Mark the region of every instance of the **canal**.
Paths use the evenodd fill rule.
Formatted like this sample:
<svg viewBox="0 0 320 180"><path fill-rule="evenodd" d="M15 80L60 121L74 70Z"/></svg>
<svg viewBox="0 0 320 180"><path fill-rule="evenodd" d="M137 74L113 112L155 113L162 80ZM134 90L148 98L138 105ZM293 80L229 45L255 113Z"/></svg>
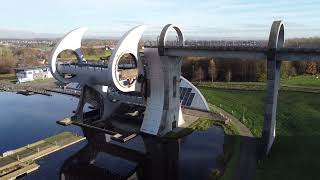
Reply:
<svg viewBox="0 0 320 180"><path fill-rule="evenodd" d="M51 96L36 95L28 96L20 95L10 92L0 92L0 153L17 148L64 131L70 131L78 134L82 134L82 130L75 126L64 127L56 124L56 121L72 115L72 111L76 109L78 99L67 95L55 94ZM176 170L180 179L207 179L212 169L219 168L216 159L223 154L224 133L222 127L214 126L205 131L195 131L187 137L179 140L178 167ZM86 146L87 142L82 142L72 146L41 159L36 162L41 166L38 170L21 179L59 179L61 171L61 167L71 156L75 155ZM108 155L104 153L99 153L95 162L96 166L117 174L127 174L132 172L138 165L129 161ZM142 138L138 137L130 141L123 145L137 150L144 151ZM87 174L90 179L90 171Z"/></svg>

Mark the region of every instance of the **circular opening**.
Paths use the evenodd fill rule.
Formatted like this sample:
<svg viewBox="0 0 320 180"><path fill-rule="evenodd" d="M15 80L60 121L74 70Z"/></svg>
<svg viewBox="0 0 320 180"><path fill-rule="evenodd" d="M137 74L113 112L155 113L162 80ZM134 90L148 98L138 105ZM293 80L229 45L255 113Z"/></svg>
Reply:
<svg viewBox="0 0 320 180"><path fill-rule="evenodd" d="M95 48L94 45L88 44L89 47L85 47L81 48L81 50L83 54L85 59L88 63L99 64L105 64L108 59L111 55L112 54L112 50L108 47L102 48Z"/></svg>
<svg viewBox="0 0 320 180"><path fill-rule="evenodd" d="M179 44L179 38L177 33L175 29L173 28L169 28L167 32L165 42L165 46L178 46Z"/></svg>
<svg viewBox="0 0 320 180"><path fill-rule="evenodd" d="M117 76L118 80L122 86L129 87L133 85L136 82L138 75L137 61L134 55L129 53L127 53L122 55L117 64Z"/></svg>
<svg viewBox="0 0 320 180"><path fill-rule="evenodd" d="M77 61L77 57L74 51L72 50L62 50L64 51L60 52L57 58L57 61L62 61L64 63L76 63Z"/></svg>
<svg viewBox="0 0 320 180"><path fill-rule="evenodd" d="M56 64L57 68L57 72L64 78L66 79L70 79L75 76L74 74L64 73L61 72L59 68L67 68L71 68L71 65L76 63L78 62L76 54L73 50L62 50L64 51L60 52L57 58ZM60 67L59 66L58 64L60 64ZM60 63L59 62L60 60Z"/></svg>

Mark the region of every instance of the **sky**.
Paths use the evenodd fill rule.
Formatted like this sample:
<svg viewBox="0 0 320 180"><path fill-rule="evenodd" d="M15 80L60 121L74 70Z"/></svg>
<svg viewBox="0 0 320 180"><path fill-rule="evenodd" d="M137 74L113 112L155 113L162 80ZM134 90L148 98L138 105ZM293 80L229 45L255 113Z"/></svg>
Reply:
<svg viewBox="0 0 320 180"><path fill-rule="evenodd" d="M224 38L239 39L267 39L271 25L273 20L283 20L285 24L285 29L287 38L296 37L303 37L320 36L320 0L270 0L266 1L258 0L154 0L118 0L114 1L98 0L6 0L1 2L0 11L0 30L15 32L21 31L38 33L59 34L64 34L73 29L84 26L89 28L86 36L94 36L119 37L128 30L137 25L144 24L149 26L146 35L157 36L160 32L163 26L169 23L180 25L187 39L194 37L216 39Z"/></svg>

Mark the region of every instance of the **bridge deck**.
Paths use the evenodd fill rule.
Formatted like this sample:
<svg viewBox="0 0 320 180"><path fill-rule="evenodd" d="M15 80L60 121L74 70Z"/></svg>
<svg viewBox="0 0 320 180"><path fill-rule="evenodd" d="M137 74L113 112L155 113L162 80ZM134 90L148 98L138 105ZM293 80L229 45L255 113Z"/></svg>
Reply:
<svg viewBox="0 0 320 180"><path fill-rule="evenodd" d="M211 57L229 59L257 60L266 60L268 55L272 50L266 47L244 46L215 46L211 47L207 46L166 46L165 49L165 55L171 56L198 57ZM291 48L286 47L284 48L280 48L274 51L277 55L277 60L286 61L318 61L320 58L320 48ZM159 48L156 46L147 46L144 48Z"/></svg>

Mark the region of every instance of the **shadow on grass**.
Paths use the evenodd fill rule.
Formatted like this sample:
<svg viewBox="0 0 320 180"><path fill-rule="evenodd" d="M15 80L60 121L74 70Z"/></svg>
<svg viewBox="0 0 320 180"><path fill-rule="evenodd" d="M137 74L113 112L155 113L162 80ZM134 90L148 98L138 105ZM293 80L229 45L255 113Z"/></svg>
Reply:
<svg viewBox="0 0 320 180"><path fill-rule="evenodd" d="M224 162L225 168L224 175L219 179L224 180L251 180L255 178L256 170L258 159L258 150L259 140L258 138L241 136L237 135L225 135L224 152Z"/></svg>
<svg viewBox="0 0 320 180"><path fill-rule="evenodd" d="M284 179L297 180L306 179L308 180L319 179L320 161L320 157L318 154L320 151L320 145L319 140L320 136L277 136L269 155L259 160L259 138L255 138L239 136L227 135L225 139L226 143L225 146L228 146L227 144L233 144L232 149L232 155L226 165L225 175L220 179L224 180L228 179L247 180L253 179L260 180L273 180ZM230 153L230 146L228 147L224 147L225 153Z"/></svg>
<svg viewBox="0 0 320 180"><path fill-rule="evenodd" d="M275 140L274 144L269 155L258 163L257 174L257 178L255 178L259 180L280 179L288 179L292 180L299 179L319 179L320 161L320 157L318 154L320 151L320 143L319 141L320 135L313 136L277 136Z"/></svg>

